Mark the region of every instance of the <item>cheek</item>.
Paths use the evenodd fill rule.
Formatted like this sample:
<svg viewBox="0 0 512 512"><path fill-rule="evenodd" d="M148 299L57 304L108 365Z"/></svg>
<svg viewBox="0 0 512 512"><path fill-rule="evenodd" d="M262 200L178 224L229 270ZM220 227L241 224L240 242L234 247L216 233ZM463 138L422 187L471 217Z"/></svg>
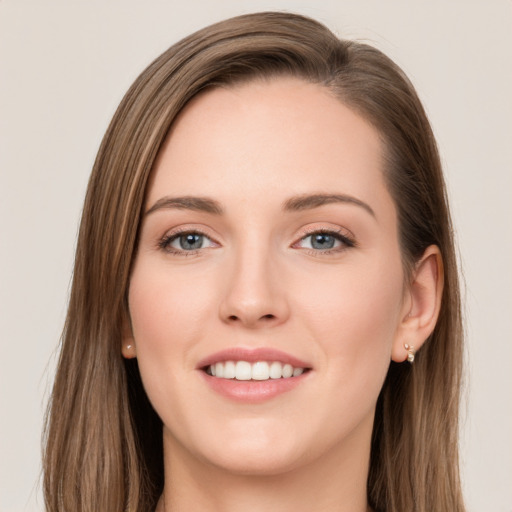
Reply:
<svg viewBox="0 0 512 512"><path fill-rule="evenodd" d="M166 268L161 268L157 265L143 265L139 267L135 266L131 279L129 295L129 306L133 329L138 352L148 346L153 350L172 350L195 339L199 334L206 313L211 310L212 292L215 288L213 283L206 282L207 276L192 276Z"/></svg>
<svg viewBox="0 0 512 512"><path fill-rule="evenodd" d="M144 387L152 404L164 420L168 410L173 410L175 414L179 414L181 398L179 392L184 378L195 371L195 360L192 356L194 347L204 334L207 313L211 315L211 291L215 289L214 284L205 282L201 275L195 278L154 263L147 265L143 263L139 265L135 265L130 284L129 295L129 308L139 367Z"/></svg>
<svg viewBox="0 0 512 512"><path fill-rule="evenodd" d="M392 345L399 325L403 294L403 275L399 260L390 257L387 261L382 259L342 268L330 274L321 293L311 293L308 301L303 301L300 307L305 329L307 329L322 348L322 365L330 371L325 372L340 385L340 390L353 389L359 383L361 387L371 389L378 394L390 363ZM313 283L302 283L307 287Z"/></svg>
<svg viewBox="0 0 512 512"><path fill-rule="evenodd" d="M153 261L136 262L131 279L129 293L129 307L137 354L138 364L143 385L150 402L164 424L181 439L187 439L191 425L201 425L201 417L202 405L196 403L200 395L194 387L197 379L191 378L196 371L195 366L194 349L204 333L206 322L206 312L211 310L211 290L215 288L211 282L205 282L206 276L192 276L181 270L171 269L165 265L159 265Z"/></svg>

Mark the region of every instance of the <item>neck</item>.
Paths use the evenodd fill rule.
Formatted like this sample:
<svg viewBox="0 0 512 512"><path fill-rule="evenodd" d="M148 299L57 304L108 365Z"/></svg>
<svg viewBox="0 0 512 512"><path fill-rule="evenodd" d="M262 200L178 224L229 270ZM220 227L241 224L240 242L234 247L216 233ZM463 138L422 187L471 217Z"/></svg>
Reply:
<svg viewBox="0 0 512 512"><path fill-rule="evenodd" d="M298 512L316 510L327 512L368 512L368 508L366 487L369 463L369 442L363 455L357 442L342 450L335 450L304 466L293 468L278 474L266 475L251 475L234 473L193 457L178 443L169 441L164 434L165 485L164 492L157 508L157 512L182 512L199 509L203 512L221 512L275 510L282 512Z"/></svg>

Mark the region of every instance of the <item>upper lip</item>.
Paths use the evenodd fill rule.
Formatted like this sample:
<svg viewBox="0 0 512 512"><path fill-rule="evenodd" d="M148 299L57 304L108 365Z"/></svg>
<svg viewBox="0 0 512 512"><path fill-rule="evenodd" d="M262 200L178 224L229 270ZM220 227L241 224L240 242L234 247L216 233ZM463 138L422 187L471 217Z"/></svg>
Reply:
<svg viewBox="0 0 512 512"><path fill-rule="evenodd" d="M265 361L270 362L277 361L285 364L289 364L296 368L310 368L311 365L296 357L276 349L263 347L250 349L242 347L233 347L216 352L210 355L201 360L197 365L198 370L219 362L230 361L246 361L251 363L261 361Z"/></svg>

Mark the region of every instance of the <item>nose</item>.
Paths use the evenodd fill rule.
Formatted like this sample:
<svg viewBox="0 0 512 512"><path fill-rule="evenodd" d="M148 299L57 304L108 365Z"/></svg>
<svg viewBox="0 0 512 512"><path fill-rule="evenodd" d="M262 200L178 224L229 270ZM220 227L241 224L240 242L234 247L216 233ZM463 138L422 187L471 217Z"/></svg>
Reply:
<svg viewBox="0 0 512 512"><path fill-rule="evenodd" d="M242 326L253 329L280 325L289 318L289 306L286 293L286 283L279 271L277 263L269 255L262 251L261 255L254 253L239 256L225 276L225 292L220 305L220 316L222 321L229 324Z"/></svg>

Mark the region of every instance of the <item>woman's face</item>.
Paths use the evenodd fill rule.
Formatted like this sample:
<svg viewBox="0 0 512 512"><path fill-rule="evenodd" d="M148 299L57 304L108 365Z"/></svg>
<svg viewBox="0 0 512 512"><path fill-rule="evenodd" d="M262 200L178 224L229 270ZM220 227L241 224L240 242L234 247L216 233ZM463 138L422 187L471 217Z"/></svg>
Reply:
<svg viewBox="0 0 512 512"><path fill-rule="evenodd" d="M382 143L376 130L322 87L294 79L279 79L208 91L193 100L179 116L157 160L148 189L139 245L129 288L129 307L133 335L144 387L164 426L164 447L176 458L190 458L232 471L255 474L274 474L327 458L367 460L376 401L387 371L393 346L400 342L400 321L407 313L395 207L383 179Z"/></svg>

